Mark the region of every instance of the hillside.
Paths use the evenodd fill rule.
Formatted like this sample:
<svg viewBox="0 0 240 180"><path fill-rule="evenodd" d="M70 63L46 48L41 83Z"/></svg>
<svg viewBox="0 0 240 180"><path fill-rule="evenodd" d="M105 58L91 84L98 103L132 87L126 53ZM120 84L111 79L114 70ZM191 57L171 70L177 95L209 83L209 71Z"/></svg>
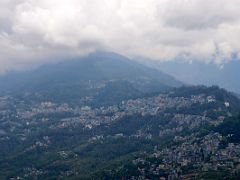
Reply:
<svg viewBox="0 0 240 180"><path fill-rule="evenodd" d="M239 177L238 171L240 148L239 141L232 145L227 139L228 133L232 133L228 119L237 115L240 110L240 101L232 94L218 87L192 86L173 89L164 93L157 93L151 96L127 100L110 106L100 107L87 106L79 103L66 101L62 104L50 101L36 101L29 96L16 97L3 95L0 99L0 146L1 150L0 155L0 179L20 178L29 179L35 178L40 179L134 179L145 178L149 179L170 178L185 178L193 176L198 178L211 179L212 172L217 179L228 177ZM231 157L226 155L231 153ZM221 128L222 124L225 128Z"/></svg>

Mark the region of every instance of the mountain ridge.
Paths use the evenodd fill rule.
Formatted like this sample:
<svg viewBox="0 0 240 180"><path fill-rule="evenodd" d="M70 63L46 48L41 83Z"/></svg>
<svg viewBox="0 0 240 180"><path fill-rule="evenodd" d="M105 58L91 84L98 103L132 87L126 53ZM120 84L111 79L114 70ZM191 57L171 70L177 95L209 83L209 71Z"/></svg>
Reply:
<svg viewBox="0 0 240 180"><path fill-rule="evenodd" d="M176 76L179 80L184 82L188 84L197 85L201 84L209 86L213 85L217 85L230 91L232 91L239 94L240 92L240 85L236 80L236 78L240 76L239 71L240 65L240 61L237 59L232 59L221 66L219 66L213 63L207 63L195 61L193 61L190 63L180 59L176 59L176 60L168 62L155 62L148 60L141 60L141 64L142 63L149 66L150 67L154 67L160 70L161 71L171 75L176 78Z"/></svg>

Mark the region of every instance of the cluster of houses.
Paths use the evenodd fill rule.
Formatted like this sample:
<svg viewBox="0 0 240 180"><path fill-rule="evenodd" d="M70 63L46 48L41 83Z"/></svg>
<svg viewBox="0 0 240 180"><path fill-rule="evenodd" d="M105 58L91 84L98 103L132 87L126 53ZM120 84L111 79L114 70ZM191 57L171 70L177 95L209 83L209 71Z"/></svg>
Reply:
<svg viewBox="0 0 240 180"><path fill-rule="evenodd" d="M147 174L152 174L161 179L192 179L200 176L207 172L224 172L224 171L229 173L240 172L240 145L238 144L228 143L225 147L221 147L221 143L223 140L223 136L218 133L210 133L205 136L200 138L195 134L185 137L177 137L173 138L178 145L167 148L160 150L155 149L153 153L149 154L147 157L159 159L161 161L148 161L147 158L138 158L133 160L133 164L137 165L141 174L139 177L145 178ZM144 167L148 167L147 169Z"/></svg>
<svg viewBox="0 0 240 180"><path fill-rule="evenodd" d="M217 119L211 119L202 113L197 115L178 113L174 113L174 110L185 109L189 108L194 104L203 104L216 103L215 96L207 96L203 94L195 95L188 97L176 97L169 94L161 94L156 96L123 101L120 104L104 107L93 108L86 105L82 106L64 103L60 104L52 102L41 102L30 106L24 105L23 101L17 102L11 97L0 97L0 122L2 122L0 126L0 143L6 141L11 140L9 133L14 134L19 140L26 141L38 128L45 127L50 129L61 129L80 126L88 130L90 130L102 124L110 124L115 121L119 120L124 117L137 114L142 116L163 114L163 116L172 115L172 119L164 126L159 128L159 137L171 136L175 136L173 141L178 145L159 150L156 148L153 153L148 156L160 159L161 163L154 164L143 158L139 158L132 161L136 165L143 164L148 164L149 169L139 168L140 177L145 178L146 172L150 172L161 179L177 179L184 176L197 176L199 172L213 171L233 169L240 163L240 145L230 144L226 147L221 149L220 144L223 138L220 134L214 133L208 134L203 138L199 138L195 133L188 136L181 136L177 135L185 130L186 127L191 130L199 127L205 124L211 124L216 125L224 121L225 117L220 115ZM39 147L48 148L51 144L51 137L46 136L38 140L24 151L28 152ZM147 134L140 130L130 136L135 137L144 137L147 139L152 139L152 134ZM102 141L105 137L100 134L90 138L88 142ZM31 173L38 174L46 173L34 168L25 170ZM115 134L114 138L118 138L125 137L125 133ZM223 102L225 107L228 108L232 105L228 102ZM63 151L58 154L63 157L67 156ZM184 174L184 169L187 169L190 173ZM168 112L169 108L173 113Z"/></svg>

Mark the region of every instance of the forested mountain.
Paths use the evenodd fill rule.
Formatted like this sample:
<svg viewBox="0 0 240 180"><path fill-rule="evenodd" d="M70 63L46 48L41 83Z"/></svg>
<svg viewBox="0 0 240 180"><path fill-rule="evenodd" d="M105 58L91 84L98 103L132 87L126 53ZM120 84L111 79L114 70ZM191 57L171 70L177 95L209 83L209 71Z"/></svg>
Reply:
<svg viewBox="0 0 240 180"><path fill-rule="evenodd" d="M97 98L99 93L101 95L107 94L111 97L111 92L115 92L119 99L125 99L131 97L137 97L142 94L162 91L174 87L178 87L183 84L179 81L175 80L174 78L155 69L150 68L132 61L125 57L114 53L100 52L96 52L86 57L78 59L68 60L61 63L43 66L37 69L25 72L13 72L0 77L0 84L1 88L0 92L5 93L17 94L24 93L36 93L40 92L49 98L61 100L71 99L72 100L81 98L85 96L92 96Z"/></svg>
<svg viewBox="0 0 240 180"><path fill-rule="evenodd" d="M187 86L171 77L156 70L139 64L117 54L98 52L81 59L65 61L58 64L47 65L31 71L11 73L1 77L0 114L0 179L88 179L137 179L222 179L226 178L239 179L240 175L239 167L240 163L239 121L240 101L234 94L215 86Z"/></svg>

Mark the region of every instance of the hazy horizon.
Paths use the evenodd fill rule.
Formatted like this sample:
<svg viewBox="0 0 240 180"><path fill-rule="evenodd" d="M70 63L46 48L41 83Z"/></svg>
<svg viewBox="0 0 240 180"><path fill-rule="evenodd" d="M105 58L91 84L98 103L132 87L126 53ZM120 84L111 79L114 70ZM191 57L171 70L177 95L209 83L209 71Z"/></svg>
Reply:
<svg viewBox="0 0 240 180"><path fill-rule="evenodd" d="M221 0L209 2L208 0L175 0L177 1L165 0L160 1L156 0L145 1L143 0L121 0L103 1L93 0L89 1L85 0L43 0L39 1L35 0L5 0L0 2L0 40L0 52L1 56L0 61L0 73L17 69L24 69L30 66L37 66L65 59L73 58L86 55L97 50L115 52L131 58L141 58L152 59L156 61L169 61L183 59L190 62L194 61L211 62L220 66L230 61L234 58L239 58L240 44L238 40L240 23L240 1L234 0Z"/></svg>

